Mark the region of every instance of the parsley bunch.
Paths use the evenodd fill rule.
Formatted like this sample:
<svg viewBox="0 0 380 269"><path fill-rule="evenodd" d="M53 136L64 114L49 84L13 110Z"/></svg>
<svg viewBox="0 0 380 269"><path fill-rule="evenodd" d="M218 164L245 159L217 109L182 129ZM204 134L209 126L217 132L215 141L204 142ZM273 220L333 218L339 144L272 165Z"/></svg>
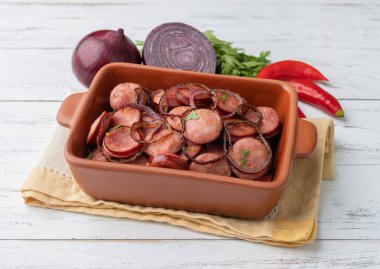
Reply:
<svg viewBox="0 0 380 269"><path fill-rule="evenodd" d="M202 33L209 39L212 44L215 50L217 57L217 66L216 73L221 74L238 76L255 77L262 68L269 63L268 57L270 53L269 51L262 51L258 57L246 54L242 48L233 47L231 42L221 40L216 37L210 29Z"/></svg>

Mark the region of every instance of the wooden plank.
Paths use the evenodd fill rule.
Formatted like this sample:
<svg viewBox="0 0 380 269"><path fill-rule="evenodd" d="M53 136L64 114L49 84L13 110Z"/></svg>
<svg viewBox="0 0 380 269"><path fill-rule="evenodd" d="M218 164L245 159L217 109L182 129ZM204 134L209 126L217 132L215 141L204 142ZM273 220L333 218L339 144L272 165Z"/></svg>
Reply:
<svg viewBox="0 0 380 269"><path fill-rule="evenodd" d="M55 113L59 106L59 102L2 102L0 108L0 175L4 180L0 181L0 201L0 214L3 216L0 221L0 238L5 239L17 238L36 239L40 238L49 239L83 239L88 238L95 239L99 238L112 239L131 239L214 238L214 237L164 225L133 221L122 220L25 207L18 191L31 168L40 154L55 123ZM347 117L345 121L338 120L336 129L337 157L337 179L333 181L325 181L322 185L318 238L325 239L379 239L380 221L379 209L380 203L377 191L380 187L378 179L380 172L380 146L378 140L380 132L380 118L372 116L379 113L379 101L342 101L347 113ZM311 107L304 107L307 114L319 116L323 115ZM372 187L363 189L363 184Z"/></svg>
<svg viewBox="0 0 380 269"><path fill-rule="evenodd" d="M321 239L380 239L380 199L378 193L380 186L378 178L380 171L380 166L349 166L338 166L336 170L336 179L332 181L323 181L321 187L318 218L318 226L319 228L317 237ZM373 186L376 190L371 190Z"/></svg>
<svg viewBox="0 0 380 269"><path fill-rule="evenodd" d="M52 0L48 1L44 0L1 0L0 4L11 5L28 5L57 6L82 5L96 5L103 6L105 5L110 6L114 5L123 6L135 5L140 3L142 1L131 1L127 2L124 0L83 0L79 1L75 0ZM316 5L333 6L378 6L377 2L373 0L363 0L359 2L356 0L346 0L343 2L339 0L311 0L306 3L302 0L292 0L287 2L291 5L295 4L303 6L312 6ZM275 4L284 3L280 0L255 0L254 3L274 5ZM167 4L168 0L157 0L153 1L161 4ZM253 1L247 0L239 0L239 4L245 4ZM225 1L219 1L220 4L228 5L232 2L224 0ZM176 1L180 4L188 4L188 2L184 0ZM142 2L142 4L146 4L152 2L154 2L150 0ZM207 2L217 3L217 0L211 0ZM200 0L195 0L195 2L200 2Z"/></svg>
<svg viewBox="0 0 380 269"><path fill-rule="evenodd" d="M0 193L1 200L7 199L7 202L0 202L0 212L3 216L0 221L0 228L5 230L0 230L0 239L45 239L49 240L72 239L149 239L217 239L221 237L195 232L187 229L159 223L149 222L94 216L83 214L66 212L48 209L37 208L25 206L19 193L1 190Z"/></svg>
<svg viewBox="0 0 380 269"><path fill-rule="evenodd" d="M300 2L286 3L280 1L266 2L243 1L238 5L227 2L217 3L213 1L204 3L199 0L175 3L148 1L123 4L119 2L92 2L68 3L64 1L52 3L43 1L39 3L0 1L2 15L0 19L0 64L5 67L0 75L3 89L7 89L0 98L4 100L62 100L68 88L82 88L72 74L70 64L72 49L83 35L96 29L124 27L127 35L134 39L144 39L151 29L162 22L173 21L182 21L193 25L201 30L214 29L220 37L231 40L251 53L257 53L262 50L272 50L272 60L297 59L306 61L321 69L331 80L331 85L323 86L341 99L368 99L373 98L380 99L380 94L377 88L379 77L376 73L367 70L376 70L377 60L380 56L379 44L380 38L376 31L380 25L379 17L380 9L375 3L367 2L363 4L347 3L312 2L311 7Z"/></svg>
<svg viewBox="0 0 380 269"><path fill-rule="evenodd" d="M179 268L232 268L341 268L347 269L356 268L378 268L380 264L380 241L376 240L370 241L318 241L313 244L298 248L286 248L267 246L245 242L225 240L156 241L52 241L39 240L33 241L21 240L11 241L0 241L0 266L7 268L21 267L44 268L58 267L63 268Z"/></svg>
<svg viewBox="0 0 380 269"><path fill-rule="evenodd" d="M184 229L171 227L167 225L100 217L27 207L23 205L21 197L17 190L23 179L22 174L19 179L6 177L8 181L0 186L0 201L0 239L10 239L14 238L21 239L72 239L137 239L210 238L210 236L191 232ZM380 201L377 191L380 187L378 176L380 172L380 166L339 166L337 170L337 179L333 181L323 181L322 186L318 222L319 230L318 239L380 239ZM362 188L363 182L372 188ZM106 227L114 227L109 229Z"/></svg>
<svg viewBox="0 0 380 269"><path fill-rule="evenodd" d="M378 138L380 134L380 120L378 116L380 112L380 108L379 101L370 100L364 101L346 100L348 101L340 101L345 111L345 118L334 118L335 130L335 160L337 165L354 165L358 164L362 165L367 164L379 164L380 158L380 142ZM299 105L308 117L326 117L326 114L306 104L302 103Z"/></svg>
<svg viewBox="0 0 380 269"><path fill-rule="evenodd" d="M5 180L0 186L0 214L0 239L189 239L218 238L209 235L189 231L185 229L173 227L169 225L147 222L117 219L85 215L38 208L27 207L23 203L18 189L22 183L24 175L19 174L19 178L2 176ZM321 190L318 223L318 239L380 239L380 200L378 194L380 183L378 179L380 172L380 166L338 166L337 171L337 179L333 181L323 181ZM363 184L372 187L363 189Z"/></svg>

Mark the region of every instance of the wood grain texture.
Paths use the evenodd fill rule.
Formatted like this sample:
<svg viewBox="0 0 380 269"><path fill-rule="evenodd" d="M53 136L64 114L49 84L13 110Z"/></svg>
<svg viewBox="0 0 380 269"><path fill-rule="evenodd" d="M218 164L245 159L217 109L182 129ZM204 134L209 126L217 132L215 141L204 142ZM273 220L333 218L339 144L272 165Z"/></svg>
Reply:
<svg viewBox="0 0 380 269"><path fill-rule="evenodd" d="M24 205L16 186L24 180L21 174L19 179L14 178L12 183L0 187L0 239L127 239L208 239L216 237L162 224L102 217L44 209L28 207ZM337 239L341 240L354 239L380 239L380 201L378 197L380 166L362 166L353 167L349 166L338 166L337 171L337 179L333 181L324 181L322 185L318 221L319 228L317 238L322 239ZM372 188L363 188L363 181Z"/></svg>
<svg viewBox="0 0 380 269"><path fill-rule="evenodd" d="M254 268L380 268L380 198L378 194L380 169L380 70L377 63L380 58L380 2L375 0L315 0L309 1L297 0L187 1L154 0L135 1L113 0L0 0L0 216L0 268L95 268L174 268ZM294 250L249 243L195 232L167 225L141 221L125 220L28 207L23 204L19 190L26 176L40 155L55 124L56 111L69 90L84 89L76 80L71 71L71 52L82 36L97 29L111 29L124 28L127 35L135 40L143 40L156 25L171 21L182 21L203 30L213 29L219 37L230 40L254 55L263 50L271 50L271 60L296 59L308 62L320 69L331 81L320 85L341 99L346 114L345 119L335 119L337 180L322 182L318 222L319 229L315 243ZM314 108L304 104L299 105L309 117L326 116Z"/></svg>
<svg viewBox="0 0 380 269"><path fill-rule="evenodd" d="M143 40L152 28L161 23L171 21L184 21L202 30L213 29L222 38L234 41L237 46L245 48L248 52L256 54L263 50L270 50L274 61L285 59L296 59L308 62L320 69L330 79L331 85L324 86L341 99L380 99L380 93L377 89L380 72L376 67L380 54L379 44L380 40L377 30L380 26L380 7L372 2L357 3L351 2L308 1L307 4L300 1L237 1L208 1L206 5L200 0L195 1L179 1L174 4L169 1L104 2L99 1L91 2L84 1L78 3L62 1L54 2L41 1L37 2L24 2L0 1L0 65L6 66L0 78L8 89L12 89L12 93L4 92L2 98L6 100L62 100L67 89L81 87L71 74L70 56L74 47L82 36L97 29L110 29L125 28L125 33L133 39ZM31 80L25 86L21 79L26 77ZM40 75L46 72L51 69L48 76Z"/></svg>
<svg viewBox="0 0 380 269"><path fill-rule="evenodd" d="M341 241L317 241L313 244L300 248L282 248L229 240L169 240L103 241L72 241L47 241L43 240L29 241L24 240L18 241L0 241L0 259L5 267L28 267L35 268L38 263L38 268L49 268L53 267L66 268L183 268L300 268L339 268L343 269L366 268L378 268L380 264L380 240L367 241L345 240L343 249Z"/></svg>

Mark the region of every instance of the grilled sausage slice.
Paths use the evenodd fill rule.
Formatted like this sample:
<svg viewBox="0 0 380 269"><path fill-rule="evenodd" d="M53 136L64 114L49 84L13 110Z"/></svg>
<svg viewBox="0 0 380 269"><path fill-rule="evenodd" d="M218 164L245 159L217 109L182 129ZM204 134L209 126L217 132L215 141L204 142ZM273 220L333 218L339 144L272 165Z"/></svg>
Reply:
<svg viewBox="0 0 380 269"><path fill-rule="evenodd" d="M191 163L189 170L211 174L227 176L231 176L231 171L230 166L225 158L221 160L219 160L219 161L207 164L201 164L194 162ZM221 156L215 153L203 153L195 158L196 160L203 161L207 161L215 159Z"/></svg>
<svg viewBox="0 0 380 269"><path fill-rule="evenodd" d="M141 114L139 110L135 108L131 107L124 107L117 111L113 114L110 126L113 127L120 125L128 127L132 127L133 123L140 121Z"/></svg>
<svg viewBox="0 0 380 269"><path fill-rule="evenodd" d="M92 124L90 128L90 130L87 137L87 141L86 141L89 146L96 146L96 142L97 136L99 132L102 120L108 115L108 112L104 111Z"/></svg>
<svg viewBox="0 0 380 269"><path fill-rule="evenodd" d="M257 107L258 111L260 112L262 116L262 120L261 121L258 125L260 131L265 138L273 137L274 136L278 133L280 122L279 117L275 109L274 109L270 107ZM257 122L258 118L257 119L257 115L253 110L249 110L245 113L245 117L249 120L253 122Z"/></svg>
<svg viewBox="0 0 380 269"><path fill-rule="evenodd" d="M155 142L149 144L145 151L148 155L153 156L157 155L172 154L177 153L182 147L181 138L181 134L178 132L173 130L170 134L165 136L161 139ZM157 135L159 137L161 132L167 132L167 130L164 129L157 134L152 138L155 139Z"/></svg>
<svg viewBox="0 0 380 269"><path fill-rule="evenodd" d="M213 141L217 139L222 131L223 125L221 117L215 112L211 110L202 108L193 110L184 117L185 125L185 129L184 134L185 138L195 143L200 144L205 144Z"/></svg>
<svg viewBox="0 0 380 269"><path fill-rule="evenodd" d="M141 86L137 84L133 83L123 83L118 85L111 91L110 96L110 103L111 107L115 110L124 106L131 103L138 103L139 92L143 90Z"/></svg>
<svg viewBox="0 0 380 269"><path fill-rule="evenodd" d="M158 167L174 169L187 170L188 170L188 166L186 161L180 157L174 154L165 154L163 155L159 155L151 156L148 161L147 166Z"/></svg>
<svg viewBox="0 0 380 269"><path fill-rule="evenodd" d="M255 138L248 137L239 140L235 143L233 145L227 156L236 167L232 166L231 168L233 173L237 176L241 178L250 179L256 179L262 177L268 170L270 166L270 162L267 161L270 157L269 153L267 149L263 143ZM246 173L239 170L239 168L244 169L249 169L255 172L250 173Z"/></svg>
<svg viewBox="0 0 380 269"><path fill-rule="evenodd" d="M179 106L174 108L168 113L172 115L167 116L167 121L170 126L174 129L178 131L181 131L182 126L181 117L183 113L192 108L189 106Z"/></svg>
<svg viewBox="0 0 380 269"><path fill-rule="evenodd" d="M137 152L144 144L139 143L132 138L131 133L131 129L127 127L119 127L121 128L114 129L107 132L103 140L103 148L105 153L111 157L118 158L126 158L131 156ZM139 139L143 139L143 135L139 132L136 131L138 134Z"/></svg>

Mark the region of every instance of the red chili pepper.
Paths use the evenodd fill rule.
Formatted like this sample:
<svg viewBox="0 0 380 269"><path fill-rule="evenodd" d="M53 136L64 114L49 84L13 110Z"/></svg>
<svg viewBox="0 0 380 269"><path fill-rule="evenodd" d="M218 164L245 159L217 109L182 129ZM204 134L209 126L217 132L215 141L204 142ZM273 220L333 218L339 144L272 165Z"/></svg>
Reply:
<svg viewBox="0 0 380 269"><path fill-rule="evenodd" d="M320 72L315 68L305 63L299 61L289 60L283 60L285 61L280 61L266 66L258 73L257 78L261 78L278 79L282 80L287 79L302 79L317 80L321 80L328 81L328 79Z"/></svg>
<svg viewBox="0 0 380 269"><path fill-rule="evenodd" d="M306 118L306 116L298 106L298 117L301 118Z"/></svg>
<svg viewBox="0 0 380 269"><path fill-rule="evenodd" d="M336 98L313 82L308 80L295 79L287 81L294 86L298 94L299 100L308 103L317 107L331 115L338 117L344 117L344 112L339 102Z"/></svg>

